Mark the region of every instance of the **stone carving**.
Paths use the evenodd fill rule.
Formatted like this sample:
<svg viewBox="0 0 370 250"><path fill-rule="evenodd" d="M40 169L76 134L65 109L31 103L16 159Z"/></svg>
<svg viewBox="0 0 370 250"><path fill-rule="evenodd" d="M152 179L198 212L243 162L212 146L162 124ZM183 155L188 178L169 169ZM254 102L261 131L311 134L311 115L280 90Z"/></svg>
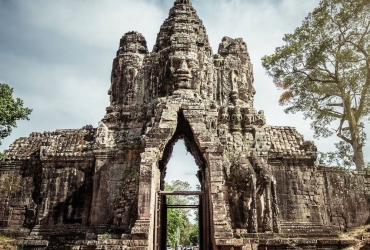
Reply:
<svg viewBox="0 0 370 250"><path fill-rule="evenodd" d="M193 52L189 52L187 53L175 51L174 54L169 56L171 76L173 80L174 89L198 89L199 92L199 78L197 70L199 69L197 54Z"/></svg>
<svg viewBox="0 0 370 250"><path fill-rule="evenodd" d="M103 122L99 122L99 125L97 131L97 136L95 144L96 149L97 148L101 148L112 147L115 145L113 136L113 132L108 129L107 125Z"/></svg>
<svg viewBox="0 0 370 250"><path fill-rule="evenodd" d="M277 233L279 232L279 227L278 218L279 212L277 204L276 181L269 168L268 164L265 163L264 159L254 155L251 155L250 160L257 178L256 185L257 193L260 197L260 199L265 199L262 202L264 206L261 215L263 217L262 222L262 230L266 232L273 231Z"/></svg>
<svg viewBox="0 0 370 250"><path fill-rule="evenodd" d="M277 233L279 232L279 228L278 217L279 213L277 205L276 186L276 181L274 177L267 168L269 168L262 158L253 155L248 158L244 155L239 158L239 162L235 163L230 171L229 179L233 190L229 199L232 210L233 224L238 227L247 229L249 233L264 232L269 232L273 231Z"/></svg>
<svg viewBox="0 0 370 250"><path fill-rule="evenodd" d="M256 111L253 103L255 95L253 69L245 42L240 38L223 37L216 54L212 53L205 28L189 0L176 0L159 32L152 53L147 50L145 37L136 31L128 32L121 39L113 64L109 92L110 104L97 129L87 125L81 129L65 129L52 132L33 133L27 138L19 138L5 152L7 159L0 163L0 234L15 233L26 238L22 241L26 249L158 249L166 246L161 228L165 228L165 207L160 192L163 188L167 165L175 142L182 138L199 168L197 174L202 190L200 206L202 249L338 249L350 245L351 241L337 239L336 230L344 230L367 223L369 217L370 177L365 173L338 172L315 164L317 149L313 142L307 141L294 128L268 125L263 111Z"/></svg>
<svg viewBox="0 0 370 250"><path fill-rule="evenodd" d="M117 53L117 56L113 63L112 76L111 75L112 83L110 90L109 89L108 93L111 97L110 99L112 106L119 104L132 105L135 97L136 86L138 71L141 67L143 63L144 55L148 53L146 46L146 42L144 37L140 34L136 32L129 32L121 39L120 43L120 47Z"/></svg>
<svg viewBox="0 0 370 250"><path fill-rule="evenodd" d="M317 151L317 147L315 146L313 141L304 141L300 147L299 149L306 151L313 152Z"/></svg>

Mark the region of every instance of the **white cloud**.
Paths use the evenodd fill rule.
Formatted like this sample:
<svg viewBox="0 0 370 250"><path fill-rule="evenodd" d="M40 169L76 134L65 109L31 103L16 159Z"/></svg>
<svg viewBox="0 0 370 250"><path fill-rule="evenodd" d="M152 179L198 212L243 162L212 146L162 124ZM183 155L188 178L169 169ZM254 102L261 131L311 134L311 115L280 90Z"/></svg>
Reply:
<svg viewBox="0 0 370 250"><path fill-rule="evenodd" d="M86 124L97 126L98 121L103 117L109 98L107 94L110 84L111 65L121 37L124 33L134 30L140 32L146 37L149 51L153 46L160 27L167 15L173 1L153 0L118 0L102 1L98 0L82 1L71 0L59 1L39 0L27 1L16 0L12 1L0 1L0 36L2 40L0 44L0 79L14 87L15 95L23 99L26 105L34 109L30 122L20 122L18 127L8 139L4 140L1 150L7 148L10 143L20 136L27 136L33 131L48 131L60 128L78 128ZM260 58L265 55L273 53L276 47L282 45L282 38L284 34L293 32L301 23L305 16L318 4L319 0L300 1L296 0L194 0L193 5L205 25L214 53L217 53L218 45L223 36L242 37L247 44L254 68L256 94L255 99L255 108L264 110L268 123L274 125L293 126L308 139L313 139L308 120L303 122L302 115L286 115L277 103L280 94L262 68ZM315 141L321 151L333 149L335 138L324 140ZM366 157L370 161L369 146L365 150Z"/></svg>
<svg viewBox="0 0 370 250"><path fill-rule="evenodd" d="M66 37L77 40L79 43L91 46L96 46L111 49L111 46L117 47L119 39L123 34L132 29L142 32L149 37L149 41L153 43L158 29L162 21L166 16L166 11L155 5L153 1L135 0L136 1L124 0L98 1L99 0L83 1L68 0L64 1L37 0L33 1L22 2L19 6L34 27L51 30Z"/></svg>

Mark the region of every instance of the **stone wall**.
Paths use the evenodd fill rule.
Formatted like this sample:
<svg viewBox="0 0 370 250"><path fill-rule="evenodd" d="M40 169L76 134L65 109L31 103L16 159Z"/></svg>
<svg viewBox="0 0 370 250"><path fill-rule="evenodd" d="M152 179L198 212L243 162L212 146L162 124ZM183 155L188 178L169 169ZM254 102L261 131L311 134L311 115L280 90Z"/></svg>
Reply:
<svg viewBox="0 0 370 250"><path fill-rule="evenodd" d="M277 183L278 201L282 225L285 229L295 224L295 226L312 224L314 226L318 225L333 226L332 231L343 231L355 227L366 224L369 218L369 195L367 190L369 189L369 177L366 172L346 171L333 170L333 169L324 167L290 166L279 165L273 167L273 175L276 176Z"/></svg>
<svg viewBox="0 0 370 250"><path fill-rule="evenodd" d="M165 247L165 243L160 241L163 209L158 193L163 190L167 164L176 141L182 138L199 168L197 175L201 185L202 249L341 249L354 242L337 239L337 232L367 223L369 215L369 173L339 171L315 165L317 149L313 142L304 140L303 136L293 127L267 125L263 111L258 111L253 104L255 94L253 69L246 44L241 38L224 37L219 45L218 54L213 54L204 25L188 0L176 0L161 28L152 52L148 51L145 38L138 32L128 32L121 39L113 64L109 94L111 102L97 128L86 126L81 129L69 129L40 133L32 133L29 137L16 140L5 153L8 158L0 163L0 232L27 236L21 243L28 249L157 249Z"/></svg>
<svg viewBox="0 0 370 250"><path fill-rule="evenodd" d="M38 195L37 191L38 187L33 185L34 183L34 179L37 179L40 171L40 167L36 162L35 169L26 171L27 165L21 162L14 162L2 167L0 173L0 205L2 209L0 209L0 227L4 230L20 229L24 228L27 233L27 229L32 229L35 224L37 212Z"/></svg>
<svg viewBox="0 0 370 250"><path fill-rule="evenodd" d="M51 133L34 133L28 138L21 138L14 142L6 152L8 159L3 162L0 169L1 187L2 192L0 198L5 209L1 216L2 226L10 228L33 228L37 225L47 227L59 224L75 224L88 225L92 191L92 171L94 167L94 156L88 153L93 139L93 129L84 129L82 130L61 130Z"/></svg>

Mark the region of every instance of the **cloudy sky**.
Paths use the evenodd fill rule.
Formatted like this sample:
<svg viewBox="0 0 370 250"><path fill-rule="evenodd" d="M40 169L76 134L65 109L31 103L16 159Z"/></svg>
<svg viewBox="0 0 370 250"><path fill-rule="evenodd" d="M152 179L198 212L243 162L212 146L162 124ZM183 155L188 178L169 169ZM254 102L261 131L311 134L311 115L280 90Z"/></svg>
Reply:
<svg viewBox="0 0 370 250"><path fill-rule="evenodd" d="M88 123L96 127L105 113L105 109L109 104L108 90L110 86L110 77L112 61L118 48L119 40L127 31L138 31L144 35L151 51L161 24L167 17L174 0L67 0L61 1L39 0L0 0L0 82L6 83L14 88L14 95L24 100L25 105L34 109L29 121L21 121L10 137L4 140L0 150L6 149L16 138L28 136L32 132L52 131L59 128L80 128ZM314 140L310 128L309 121L304 120L301 114L287 115L277 103L280 94L261 66L261 57L273 53L276 47L283 45L282 38L284 34L291 33L299 26L306 15L318 5L318 0L192 0L193 5L205 25L214 53L217 53L218 45L224 35L234 38L242 37L247 44L254 68L256 96L255 107L259 110L264 110L268 125L294 126L304 135L306 140ZM189 165L193 164L193 160L178 143L176 147L169 168L179 174L183 170L181 178L191 171ZM338 140L334 137L330 139L321 139L315 141L320 151L334 150L334 143ZM365 158L370 161L369 145L365 149ZM169 171L168 175L169 179L180 179Z"/></svg>

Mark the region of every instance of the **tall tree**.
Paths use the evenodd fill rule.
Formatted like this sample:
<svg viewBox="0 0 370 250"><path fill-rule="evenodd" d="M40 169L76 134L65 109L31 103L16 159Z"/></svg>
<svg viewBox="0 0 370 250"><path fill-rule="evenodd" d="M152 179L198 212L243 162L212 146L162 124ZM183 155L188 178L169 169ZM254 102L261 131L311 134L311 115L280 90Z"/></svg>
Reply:
<svg viewBox="0 0 370 250"><path fill-rule="evenodd" d="M312 119L311 125L316 137L327 137L335 133L342 141L336 145L339 151L347 150L352 147L353 155L353 160L357 170L362 170L364 166L363 148L366 138L364 131L364 122L369 121L370 107L370 8L370 0L322 0L317 8L305 18L301 26L297 28L293 34L286 34L283 39L285 45L277 48L274 54L262 57L262 65L273 78L277 87L284 90L278 102L282 105L287 105L285 112L289 113L302 112L306 118Z"/></svg>
<svg viewBox="0 0 370 250"><path fill-rule="evenodd" d="M0 146L2 141L5 137L9 136L12 131L12 128L16 127L16 120L29 120L29 116L33 110L23 106L23 101L19 98L14 99L12 95L14 90L6 84L0 83ZM5 156L0 153L0 160Z"/></svg>
<svg viewBox="0 0 370 250"><path fill-rule="evenodd" d="M167 210L167 244L174 246L176 245L178 238L178 228L180 231L180 244L190 244L195 238L194 234L198 233L198 224L192 224L190 220L190 213L189 209L179 208L172 208ZM198 197L188 196L175 196L169 195L171 196L167 196L167 205L183 205L198 204ZM165 184L165 191L190 191L191 189L190 185L187 181L176 180Z"/></svg>
<svg viewBox="0 0 370 250"><path fill-rule="evenodd" d="M184 232L187 227L188 227L189 221L185 214L183 213L182 213L181 209L175 208L171 208L173 209L168 209L167 214L167 245L176 246L177 243L179 239L178 238L178 230L180 230L180 236L184 236Z"/></svg>

